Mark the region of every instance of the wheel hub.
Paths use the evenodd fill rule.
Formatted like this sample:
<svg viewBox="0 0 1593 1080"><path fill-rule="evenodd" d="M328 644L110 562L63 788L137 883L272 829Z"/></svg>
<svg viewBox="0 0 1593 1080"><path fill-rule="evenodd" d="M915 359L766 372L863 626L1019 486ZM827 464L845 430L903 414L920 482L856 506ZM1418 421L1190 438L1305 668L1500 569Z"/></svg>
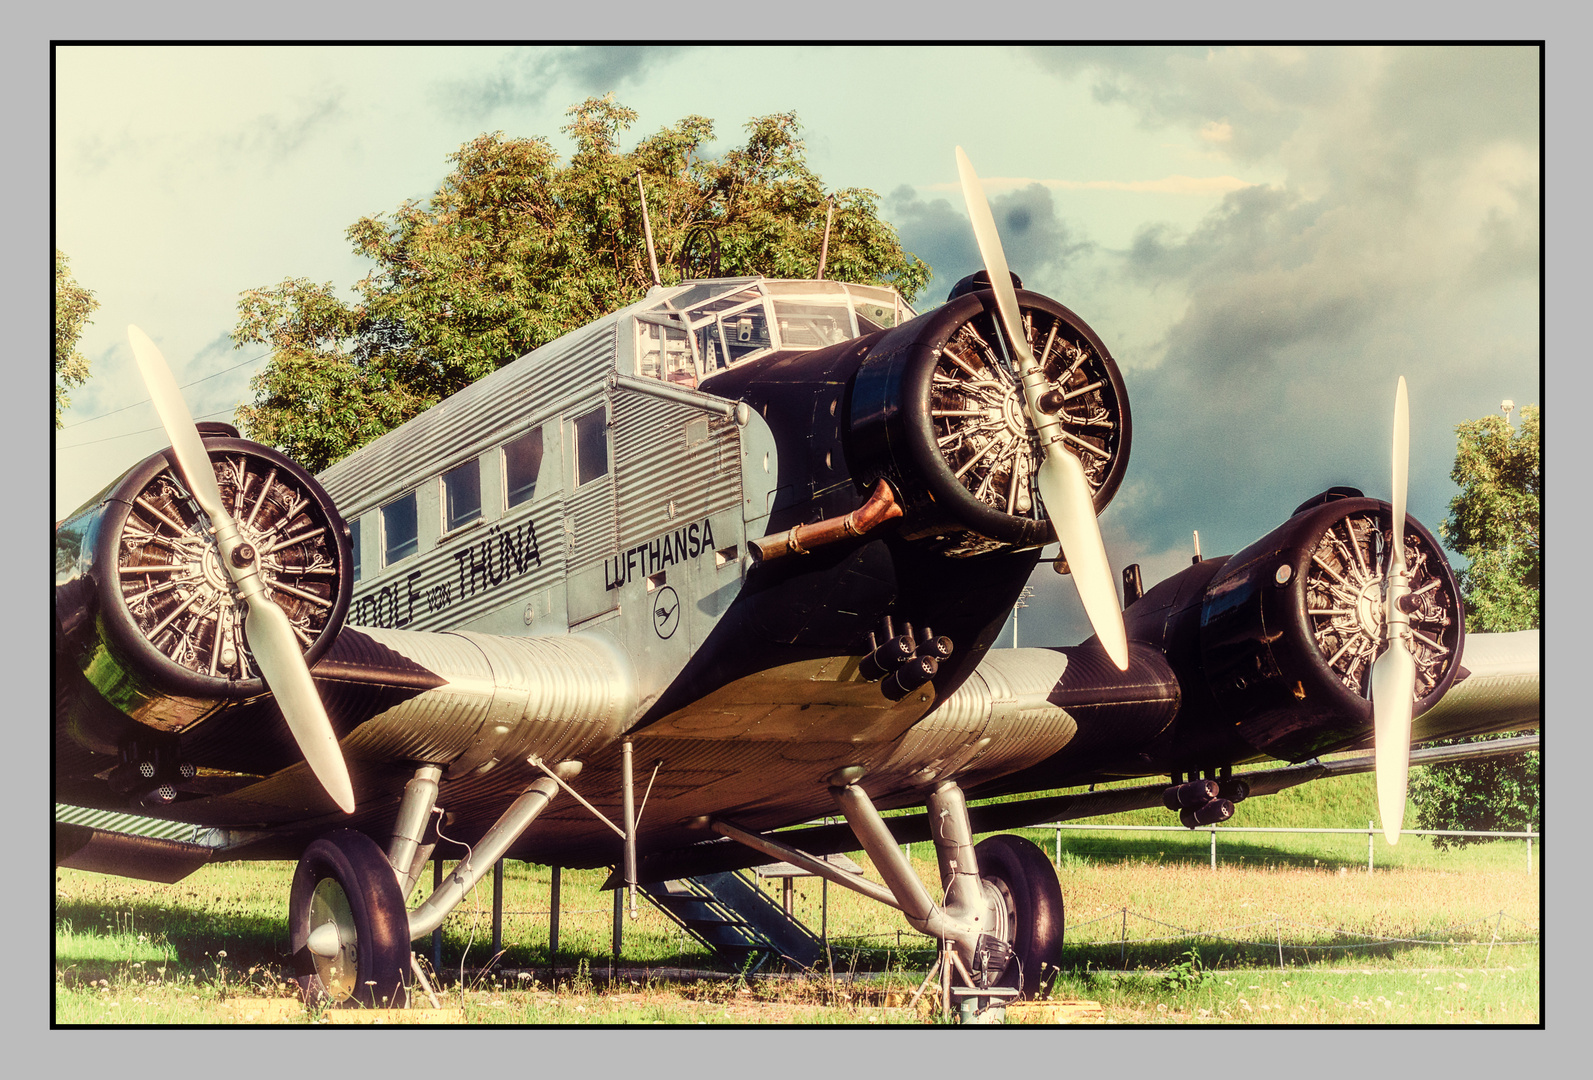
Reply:
<svg viewBox="0 0 1593 1080"><path fill-rule="evenodd" d="M322 989L332 1001L341 1001L354 995L356 988L358 950L357 931L351 906L343 887L333 878L325 878L316 884L310 902L310 924L313 928L308 944Z"/></svg>

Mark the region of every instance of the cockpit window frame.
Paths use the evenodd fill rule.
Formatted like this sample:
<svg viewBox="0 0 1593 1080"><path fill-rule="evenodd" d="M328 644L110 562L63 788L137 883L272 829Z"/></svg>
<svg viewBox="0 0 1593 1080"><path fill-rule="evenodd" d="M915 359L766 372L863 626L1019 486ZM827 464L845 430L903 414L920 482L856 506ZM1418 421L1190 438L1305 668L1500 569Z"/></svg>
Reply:
<svg viewBox="0 0 1593 1080"><path fill-rule="evenodd" d="M835 343L794 343L779 332L780 304L808 301L821 307L843 307L847 315L845 341L874 330L863 327L878 325L875 316L859 314L859 307L892 308L890 330L918 313L890 286L858 285L831 280L768 279L759 277L695 280L681 283L681 289L636 313L637 329L636 363L638 376L645 373L641 370L644 336L639 324L651 323L679 331L684 329L698 381L706 380L721 372L779 351L811 351ZM733 351L728 348L727 323L761 305L770 343L732 360ZM723 361L710 369L704 346L704 332L711 334L716 359L722 354Z"/></svg>

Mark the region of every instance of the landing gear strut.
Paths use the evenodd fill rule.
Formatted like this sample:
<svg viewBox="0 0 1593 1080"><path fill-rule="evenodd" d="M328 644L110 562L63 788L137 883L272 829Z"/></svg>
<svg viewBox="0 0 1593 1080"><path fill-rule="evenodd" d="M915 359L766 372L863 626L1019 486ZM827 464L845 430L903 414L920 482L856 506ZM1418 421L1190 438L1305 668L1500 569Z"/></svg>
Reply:
<svg viewBox="0 0 1593 1080"><path fill-rule="evenodd" d="M314 841L306 850L295 873L290 892L290 939L300 988L306 1002L373 1007L404 1007L406 1000L406 976L411 966L409 921L402 892L385 854L373 840L353 830L341 829Z"/></svg>
<svg viewBox="0 0 1593 1080"><path fill-rule="evenodd" d="M722 819L711 819L710 826L722 835L903 911L910 925L941 943L943 958L965 984L982 990L1000 986L1019 990L1022 997L1034 997L1059 966L1063 935L1063 903L1055 871L1045 853L1030 841L1011 835L995 836L973 845L963 793L954 782L942 782L926 800L942 880L939 904L923 886L888 826L857 782L861 773L834 776L830 791L884 881L884 886L856 877L768 835L754 833Z"/></svg>

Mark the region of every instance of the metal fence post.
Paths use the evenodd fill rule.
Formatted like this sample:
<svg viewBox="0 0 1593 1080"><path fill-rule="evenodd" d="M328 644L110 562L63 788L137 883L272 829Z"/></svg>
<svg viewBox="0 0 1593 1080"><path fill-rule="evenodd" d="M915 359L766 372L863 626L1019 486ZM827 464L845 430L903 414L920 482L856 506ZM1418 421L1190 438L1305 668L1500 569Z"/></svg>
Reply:
<svg viewBox="0 0 1593 1080"><path fill-rule="evenodd" d="M1060 869L1061 841L1061 829L1058 825L1056 832L1055 848L1056 850L1055 865ZM1530 847L1529 849L1529 860L1530 858Z"/></svg>
<svg viewBox="0 0 1593 1080"><path fill-rule="evenodd" d="M1122 910L1122 935L1120 943L1120 967L1126 970L1126 906Z"/></svg>
<svg viewBox="0 0 1593 1080"><path fill-rule="evenodd" d="M550 970L556 970L556 957L559 946L560 884L561 868L556 865L551 867L549 950L549 960Z"/></svg>
<svg viewBox="0 0 1593 1080"><path fill-rule="evenodd" d="M1211 868L1214 872L1217 867L1217 850L1216 831L1214 825L1210 831L1210 858Z"/></svg>
<svg viewBox="0 0 1593 1080"><path fill-rule="evenodd" d="M442 928L440 924L432 933L432 955L433 969L440 977L442 945ZM438 854L434 858L433 891L434 895L440 888L443 877L442 855Z"/></svg>
<svg viewBox="0 0 1593 1080"><path fill-rule="evenodd" d="M612 952L610 962L609 982L614 982L615 974L620 962L623 936L624 889L621 885L614 890L613 920L612 933Z"/></svg>
<svg viewBox="0 0 1593 1080"><path fill-rule="evenodd" d="M495 957L502 952L503 898L504 876L504 860L500 859L495 863L493 873L492 953Z"/></svg>

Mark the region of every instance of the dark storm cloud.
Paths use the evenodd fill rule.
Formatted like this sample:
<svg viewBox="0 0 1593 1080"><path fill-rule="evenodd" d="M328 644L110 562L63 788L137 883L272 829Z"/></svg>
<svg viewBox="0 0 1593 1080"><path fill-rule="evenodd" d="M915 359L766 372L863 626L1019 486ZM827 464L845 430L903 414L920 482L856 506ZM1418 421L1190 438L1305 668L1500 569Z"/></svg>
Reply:
<svg viewBox="0 0 1593 1080"><path fill-rule="evenodd" d="M1077 238L1071 227L1057 216L1050 191L1038 183L1016 191L991 197L991 206L1010 267L1023 279L1026 287L1043 292L1057 292L1057 283L1070 266L1093 250L1092 245ZM904 248L929 263L935 274L919 305L939 303L957 281L983 267L961 199L921 199L911 187L903 185L892 192L884 204L885 216L896 226Z"/></svg>
<svg viewBox="0 0 1593 1080"><path fill-rule="evenodd" d="M450 82L443 87L443 100L452 111L471 118L483 117L505 107L542 107L550 91L557 85L578 95L601 95L640 83L652 68L677 58L693 47L673 45L642 46L574 47L555 49L519 49L500 62L498 69L472 79Z"/></svg>
<svg viewBox="0 0 1593 1080"><path fill-rule="evenodd" d="M1128 560L1188 549L1190 530L1199 528L1207 555L1235 551L1278 524L1302 499L1333 484L1348 484L1387 497L1390 414L1397 375L1410 379L1413 428L1411 509L1432 527L1446 516L1456 422L1491 412L1514 387L1536 385L1537 344L1531 306L1539 258L1538 61L1535 49L1437 49L1377 50L1067 50L1036 53L1041 65L1062 75L1091 77L1097 98L1127 104L1149 126L1185 126L1216 154L1281 164L1287 179L1234 192L1192 230L1147 221L1125 252L1101 254L1097 266L1116 265L1120 288L1145 292L1172 312L1158 346L1126 373L1134 423L1131 476L1106 518Z"/></svg>
<svg viewBox="0 0 1593 1080"><path fill-rule="evenodd" d="M1138 113L1141 123L1150 127L1177 124L1229 123L1233 129L1230 151L1242 159L1254 159L1276 151L1298 127L1307 109L1335 99L1353 79L1356 67L1350 56L1333 49L1280 49L1181 47L1083 47L1034 48L1029 52L1043 69L1068 78L1083 74L1092 80L1092 95L1103 104L1123 103Z"/></svg>
<svg viewBox="0 0 1593 1080"><path fill-rule="evenodd" d="M1372 86L1371 122L1360 134L1423 155L1453 156L1494 138L1536 137L1538 121L1537 95L1514 92L1538 81L1539 54L1534 47L1415 47L1380 50L1303 47L1078 47L1034 47L1029 53L1042 69L1065 78L1087 77L1098 102L1126 104L1146 126L1228 124L1232 129L1224 149L1240 160L1253 160L1280 150L1306 126L1317 124L1324 114Z"/></svg>

